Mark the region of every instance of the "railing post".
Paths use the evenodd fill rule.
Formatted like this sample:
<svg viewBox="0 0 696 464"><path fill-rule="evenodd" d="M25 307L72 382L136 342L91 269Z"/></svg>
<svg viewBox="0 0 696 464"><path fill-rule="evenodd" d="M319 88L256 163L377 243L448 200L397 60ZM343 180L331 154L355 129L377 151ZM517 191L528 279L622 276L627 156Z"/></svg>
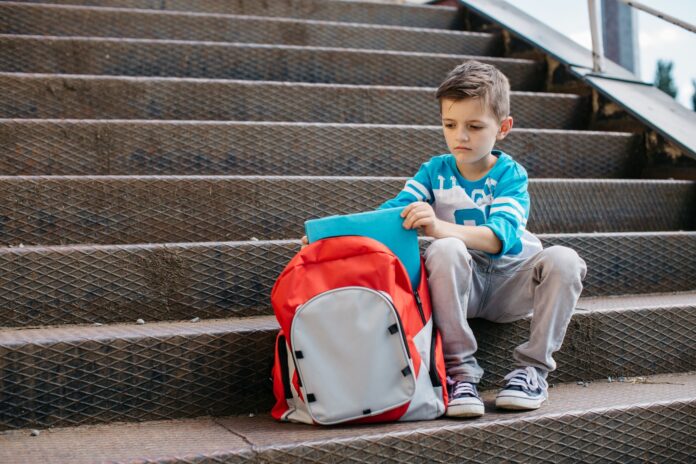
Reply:
<svg viewBox="0 0 696 464"><path fill-rule="evenodd" d="M593 68L593 72L604 73L604 57L602 37L600 27L599 10L596 0L588 0L590 26L592 41Z"/></svg>

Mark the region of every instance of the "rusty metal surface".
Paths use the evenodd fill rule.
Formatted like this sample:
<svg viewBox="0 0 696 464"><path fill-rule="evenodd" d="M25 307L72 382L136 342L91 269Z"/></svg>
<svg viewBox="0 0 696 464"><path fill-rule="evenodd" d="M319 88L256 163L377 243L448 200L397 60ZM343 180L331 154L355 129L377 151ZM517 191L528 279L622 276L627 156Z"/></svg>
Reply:
<svg viewBox="0 0 696 464"><path fill-rule="evenodd" d="M212 15L99 8L77 8L69 6L0 3L0 34L13 34L61 36L113 37L249 43L408 51L470 55L500 55L498 41L493 34L453 31L311 21L285 18L281 19L253 16Z"/></svg>
<svg viewBox="0 0 696 464"><path fill-rule="evenodd" d="M471 57L464 55L449 55L310 47L135 39L76 38L10 35L0 35L0 71L50 73L219 78L256 80L316 82L350 84L401 85L434 87L438 85L452 68ZM513 90L536 90L540 88L543 65L530 60L484 57L476 57L481 61L495 65L508 76Z"/></svg>
<svg viewBox="0 0 696 464"><path fill-rule="evenodd" d="M269 410L273 403L267 370L272 358L277 323L273 315L259 318L176 323L55 328L0 331L0 374L5 400L0 407L0 428L19 428L67 425L122 420L129 421L246 413ZM672 308L576 313L570 323L563 347L555 356L559 368L548 375L551 383L696 370L696 336L692 329L696 321L696 305ZM480 388L495 388L503 376L514 368L510 352L529 337L529 319L507 324L496 324L479 320L471 321L479 345L477 358L486 372Z"/></svg>
<svg viewBox="0 0 696 464"><path fill-rule="evenodd" d="M356 213L376 209L382 202L397 196L407 178L358 177L168 176L0 176L1 217L0 244L14 246L20 245L112 244L223 241L256 239L265 240L291 239L302 236L305 220L336 214ZM693 212L696 207L696 181L622 180L531 179L529 189L532 204L528 230L538 233L617 232L688 230L693 227Z"/></svg>
<svg viewBox="0 0 696 464"><path fill-rule="evenodd" d="M67 119L128 119L272 121L440 125L440 118L434 88L369 86L170 78L148 78L0 73L0 86L3 90L3 97L0 101L0 118ZM511 113L514 119L515 128L526 127L557 129L578 129L585 126L587 101L577 95L512 91L511 96Z"/></svg>
<svg viewBox="0 0 696 464"><path fill-rule="evenodd" d="M36 174L58 175L62 174L95 175L121 174L136 175L175 174L294 175L413 176L422 163L435 154L448 152L440 127L289 123L188 121L118 121L0 120L0 172L7 175ZM586 178L629 177L640 163L642 150L640 137L632 134L532 129L515 129L499 144L499 148L510 154L527 169L530 177L581 177Z"/></svg>
<svg viewBox="0 0 696 464"><path fill-rule="evenodd" d="M231 0L139 0L19 0L23 3L43 3L105 7L132 8L154 10L199 12L293 18L359 23L364 23L447 29L455 28L458 24L456 8L421 5L402 5L383 3L373 3L354 1L299 0L283 1Z"/></svg>
<svg viewBox="0 0 696 464"><path fill-rule="evenodd" d="M298 241L147 245L0 248L0 326L32 326L46 324L132 321L146 314L148 320L164 320L268 314L271 288L276 278L299 248ZM557 243L574 248L587 263L588 271L584 283L583 297L696 290L696 232L675 233L589 234L546 235L541 237L547 247Z"/></svg>
<svg viewBox="0 0 696 464"><path fill-rule="evenodd" d="M349 459L354 452L352 443L371 443L393 439L401 446L377 456L363 456L363 461L411 462L416 456L449 462L478 451L477 459L489 458L489 462L500 462L501 456L511 457L512 446L500 451L489 448L493 438L502 436L506 429L514 427L519 431L534 427L534 441L525 440L525 448L513 447L521 454L518 462L535 457L541 461L549 451L545 446L568 445L561 453L549 453L553 459L569 454L586 462L607 462L612 448L604 445L606 441L630 444L617 459L634 456L635 448L650 445L639 457L662 462L673 462L688 455L693 445L686 436L691 430L693 394L696 387L696 377L692 374L648 376L643 383L630 380L622 383L593 382L585 387L572 384L557 385L551 391L552 400L539 410L520 413L503 413L492 408L494 392L483 392L483 398L487 408L486 416L473 421L442 420L410 423L379 424L359 427L342 426L327 428L277 423L268 416L187 419L46 429L37 437L31 437L27 430L0 432L0 460L7 464L50 461L58 463L85 464L95 461L200 463L245 462L247 458L266 463L264 453L281 448L286 454L284 462L293 462L291 447L299 454L307 453L307 447L324 446L339 440L351 443L344 453L331 455L332 462ZM662 431L659 445L643 439L636 442L634 434L656 429ZM417 455L410 445L415 440L415 446L425 447L439 437L443 439L437 448L420 450ZM587 428L604 441L577 436L579 426ZM473 441L466 437L485 434L485 439ZM452 448L442 449L443 443L449 443ZM645 422L634 423L639 415ZM133 446L136 441L140 445L136 451ZM687 444L686 450L677 446ZM478 449L483 444L487 450Z"/></svg>

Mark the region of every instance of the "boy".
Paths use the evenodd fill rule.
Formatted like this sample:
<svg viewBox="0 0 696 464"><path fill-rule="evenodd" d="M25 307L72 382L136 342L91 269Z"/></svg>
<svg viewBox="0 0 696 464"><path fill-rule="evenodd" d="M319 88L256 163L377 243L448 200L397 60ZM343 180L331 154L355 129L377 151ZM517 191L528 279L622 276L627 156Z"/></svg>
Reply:
<svg viewBox="0 0 696 464"><path fill-rule="evenodd" d="M424 254L435 322L442 335L450 394L447 416L456 417L477 417L483 415L484 407L476 387L483 373L474 356L478 346L466 318L478 317L497 322L511 322L532 314L529 340L516 348L513 353L516 368L505 377L506 384L496 397L496 406L503 409L524 410L539 408L547 397L547 374L556 367L552 354L560 348L573 310L581 292L586 269L584 261L571 249L557 245L543 250L540 241L525 229L530 207L527 172L508 155L493 148L495 142L506 137L514 125L509 113L509 84L507 78L493 66L469 60L452 70L435 94L439 102L445 140L451 153L434 157L426 162L395 198L382 204L380 208L403 206L404 228L421 228L425 235L435 239Z"/></svg>
<svg viewBox="0 0 696 464"><path fill-rule="evenodd" d="M442 335L451 396L447 416L476 417L484 414L484 406L475 387L484 373L473 356L478 346L466 318L480 317L496 322L510 322L532 314L530 340L514 349L513 358L517 367L505 377L506 385L497 395L496 404L499 408L521 410L539 408L547 397L547 374L556 367L552 354L560 348L573 310L581 292L586 269L584 261L572 249L555 246L543 250L540 241L525 229L529 214L530 202L527 190L528 181L525 169L506 154L493 148L495 142L506 137L514 125L509 113L509 84L507 78L493 66L470 60L452 70L437 91L445 139L451 154L436 156L426 162L395 198L384 203L380 208L403 206L404 228L421 228L425 235L435 239L425 253L435 322Z"/></svg>

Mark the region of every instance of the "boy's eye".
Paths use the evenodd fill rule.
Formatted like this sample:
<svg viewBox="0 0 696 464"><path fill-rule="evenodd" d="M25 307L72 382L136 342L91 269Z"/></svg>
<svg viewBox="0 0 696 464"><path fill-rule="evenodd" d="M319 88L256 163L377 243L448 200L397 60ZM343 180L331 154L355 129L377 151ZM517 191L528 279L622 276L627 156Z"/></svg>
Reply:
<svg viewBox="0 0 696 464"><path fill-rule="evenodd" d="M444 127L448 128L452 128L456 126L453 125L455 124L448 123L444 124Z"/></svg>
<svg viewBox="0 0 696 464"><path fill-rule="evenodd" d="M472 126L474 125L470 126L469 125L470 129L478 130L484 128L481 126Z"/></svg>

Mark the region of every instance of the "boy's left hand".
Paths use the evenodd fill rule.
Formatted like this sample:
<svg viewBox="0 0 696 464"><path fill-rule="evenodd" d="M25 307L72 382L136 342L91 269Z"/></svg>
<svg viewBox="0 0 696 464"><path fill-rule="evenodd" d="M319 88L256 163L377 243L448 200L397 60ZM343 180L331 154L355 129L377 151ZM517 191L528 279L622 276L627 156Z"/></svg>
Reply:
<svg viewBox="0 0 696 464"><path fill-rule="evenodd" d="M405 218L403 222L403 227L407 229L422 228L424 235L429 236L434 238L438 238L438 232L440 228L440 221L436 216L432 207L429 203L423 202L414 202L405 207L400 216Z"/></svg>

